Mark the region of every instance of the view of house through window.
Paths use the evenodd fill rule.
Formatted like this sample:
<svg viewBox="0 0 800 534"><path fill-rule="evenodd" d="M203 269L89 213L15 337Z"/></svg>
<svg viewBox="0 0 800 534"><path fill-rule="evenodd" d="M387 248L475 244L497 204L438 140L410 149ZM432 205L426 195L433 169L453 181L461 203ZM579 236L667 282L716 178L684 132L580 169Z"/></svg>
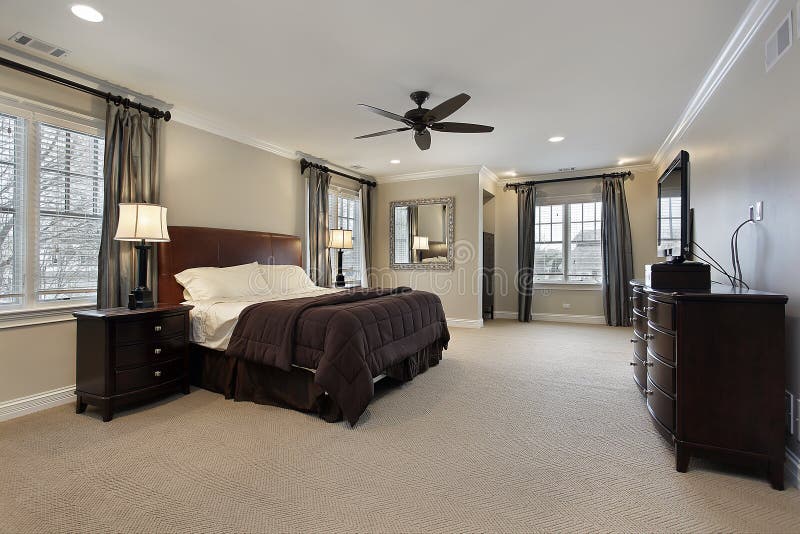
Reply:
<svg viewBox="0 0 800 534"><path fill-rule="evenodd" d="M600 283L602 279L601 226L601 202L579 202L536 206L535 211L535 263L534 267L535 281L547 281L571 283Z"/></svg>
<svg viewBox="0 0 800 534"><path fill-rule="evenodd" d="M328 193L329 223L329 228L351 230L353 234L353 249L344 249L342 265L346 283L359 283L362 275L361 267L361 208L359 192L331 186ZM334 275L336 274L337 250L331 249L331 259Z"/></svg>
<svg viewBox="0 0 800 534"><path fill-rule="evenodd" d="M104 140L98 128L77 125L73 128L63 126L63 121L20 109L19 113L0 113L0 306L30 307L44 303L69 301L78 303L93 302L96 298L99 246L101 234L103 206L103 170Z"/></svg>

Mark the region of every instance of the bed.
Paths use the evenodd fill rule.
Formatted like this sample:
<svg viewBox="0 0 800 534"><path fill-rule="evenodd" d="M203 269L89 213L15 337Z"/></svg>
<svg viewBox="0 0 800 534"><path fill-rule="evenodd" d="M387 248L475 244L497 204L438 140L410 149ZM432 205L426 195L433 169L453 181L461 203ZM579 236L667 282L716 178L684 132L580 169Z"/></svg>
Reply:
<svg viewBox="0 0 800 534"><path fill-rule="evenodd" d="M337 290L309 287L292 294L241 302L188 301L193 304L190 376L193 384L237 400L280 406L317 414L326 421L333 422L345 419L354 425L374 394L373 383L382 379L405 382L439 363L450 339L439 296L406 288L363 290ZM229 267L255 262L262 265L300 266L302 262L301 240L295 236L272 233L199 227L169 226L171 242L158 244L158 301L168 303L186 302L188 297L174 275L195 267ZM200 321L227 324L226 335L202 336Z"/></svg>

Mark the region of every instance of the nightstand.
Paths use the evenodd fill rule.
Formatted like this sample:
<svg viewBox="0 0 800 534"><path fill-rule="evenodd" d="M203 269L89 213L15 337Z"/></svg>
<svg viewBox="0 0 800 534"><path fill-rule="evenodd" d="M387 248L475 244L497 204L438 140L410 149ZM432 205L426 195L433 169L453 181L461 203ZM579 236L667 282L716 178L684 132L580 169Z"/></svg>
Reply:
<svg viewBox="0 0 800 534"><path fill-rule="evenodd" d="M333 289L361 289L362 287L361 283L346 282L344 286L337 287L334 283L329 284L327 287Z"/></svg>
<svg viewBox="0 0 800 534"><path fill-rule="evenodd" d="M104 422L110 421L118 408L180 391L189 394L188 354L189 322L189 305L158 304L153 308L136 309L120 308L81 311L73 314L77 319L76 385L76 413L84 412L88 404L100 407Z"/></svg>

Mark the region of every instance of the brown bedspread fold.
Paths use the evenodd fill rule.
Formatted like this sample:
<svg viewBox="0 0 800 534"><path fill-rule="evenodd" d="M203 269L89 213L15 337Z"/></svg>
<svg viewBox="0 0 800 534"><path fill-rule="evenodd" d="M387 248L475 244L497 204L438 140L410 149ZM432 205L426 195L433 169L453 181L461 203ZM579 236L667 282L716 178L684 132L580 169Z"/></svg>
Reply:
<svg viewBox="0 0 800 534"><path fill-rule="evenodd" d="M315 380L336 402L349 422L354 425L374 395L373 377L432 344L446 348L450 338L440 298L431 293L401 287L393 289L352 290L325 296L258 303L248 307L241 313L226 352L229 356L289 371L292 364L316 370Z"/></svg>

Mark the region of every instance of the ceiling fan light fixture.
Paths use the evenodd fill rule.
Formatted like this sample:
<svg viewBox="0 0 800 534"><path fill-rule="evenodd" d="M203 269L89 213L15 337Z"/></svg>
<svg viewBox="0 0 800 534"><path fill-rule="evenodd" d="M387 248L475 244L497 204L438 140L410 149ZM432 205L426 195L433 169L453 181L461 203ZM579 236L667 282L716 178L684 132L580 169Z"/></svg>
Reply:
<svg viewBox="0 0 800 534"><path fill-rule="evenodd" d="M566 138L563 136L553 136L548 139L548 141L552 143L557 143L561 142Z"/></svg>
<svg viewBox="0 0 800 534"><path fill-rule="evenodd" d="M71 11L76 17L89 22L98 23L104 20L103 14L91 6L80 4L71 6Z"/></svg>

